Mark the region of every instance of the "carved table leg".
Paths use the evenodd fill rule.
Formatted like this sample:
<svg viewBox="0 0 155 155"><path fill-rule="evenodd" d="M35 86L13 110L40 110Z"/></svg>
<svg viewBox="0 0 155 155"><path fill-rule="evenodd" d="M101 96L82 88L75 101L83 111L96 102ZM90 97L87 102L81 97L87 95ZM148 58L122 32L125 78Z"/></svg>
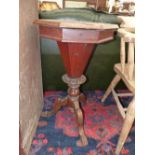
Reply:
<svg viewBox="0 0 155 155"><path fill-rule="evenodd" d="M76 114L79 131L79 134L81 138L81 139L77 141L77 146L85 146L89 143L88 142L87 138L84 132L84 126L83 117L82 110L81 110L79 105L78 98L76 98L72 100L74 108L74 110Z"/></svg>
<svg viewBox="0 0 155 155"><path fill-rule="evenodd" d="M83 101L84 97L83 95L80 95L80 91L79 90L80 84L84 83L86 80L85 76L83 75L79 78L70 78L65 74L63 77L63 81L68 84L69 88L68 87L68 92L69 102L71 102L71 105L74 109L75 115L76 113L78 127L79 129L80 140L78 142L77 140L77 145L80 146L85 146L89 143L88 142L87 138L84 132L84 127L83 114L81 109L80 108L79 102L80 96Z"/></svg>
<svg viewBox="0 0 155 155"><path fill-rule="evenodd" d="M79 97L79 102L83 104L81 105L85 105L87 102L86 101L86 97L82 92Z"/></svg>
<svg viewBox="0 0 155 155"><path fill-rule="evenodd" d="M69 105L72 111L73 110L75 113L77 118L77 122L79 130L80 140L76 142L78 146L86 146L88 143L88 141L84 131L84 123L82 110L80 108L80 103L81 101L84 105L86 102L86 97L81 93L80 92L79 88L81 84L83 84L86 80L86 78L83 74L81 77L77 78L70 78L66 73L62 78L64 82L68 84L69 88L68 89L68 96L63 99L59 99L55 102L54 107L52 111L46 111L42 112L41 116L44 117L49 117L59 111L62 106Z"/></svg>
<svg viewBox="0 0 155 155"><path fill-rule="evenodd" d="M41 113L41 117L49 117L55 114L60 110L62 106L64 106L68 104L68 96L63 99L59 99L58 97L58 99L54 104L54 106L52 110L50 111L44 111Z"/></svg>

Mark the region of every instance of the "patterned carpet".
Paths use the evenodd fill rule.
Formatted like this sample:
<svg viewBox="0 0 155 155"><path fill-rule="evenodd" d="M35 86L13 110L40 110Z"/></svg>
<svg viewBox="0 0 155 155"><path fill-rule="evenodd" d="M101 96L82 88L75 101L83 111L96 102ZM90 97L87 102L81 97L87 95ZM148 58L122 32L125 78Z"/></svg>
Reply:
<svg viewBox="0 0 155 155"><path fill-rule="evenodd" d="M29 155L113 155L115 150L118 138L122 125L123 121L117 109L116 104L111 94L105 102L103 107L103 103L101 103L101 98L103 94L103 91L96 90L98 91L90 91L84 92L87 98L87 104L82 106L82 110L84 111L84 128L89 144L85 147L77 147L76 142L79 138L78 134L78 130L76 122L76 118L73 112L67 107L63 107L57 114L50 117L40 117L37 130L34 136L31 147ZM50 92L45 92L44 97L44 106L43 111L51 110L55 101L58 97L61 98L66 96L66 92L62 91L48 91ZM134 127L132 127L131 131L123 148L120 155L135 155L135 134ZM132 98L125 97L121 99L125 107Z"/></svg>

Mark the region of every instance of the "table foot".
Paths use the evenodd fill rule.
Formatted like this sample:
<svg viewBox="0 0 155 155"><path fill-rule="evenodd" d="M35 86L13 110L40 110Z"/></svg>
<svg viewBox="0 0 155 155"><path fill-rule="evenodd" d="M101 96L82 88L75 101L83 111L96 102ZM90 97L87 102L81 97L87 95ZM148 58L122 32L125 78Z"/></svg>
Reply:
<svg viewBox="0 0 155 155"><path fill-rule="evenodd" d="M82 136L80 140L77 140L76 145L79 147L84 147L88 145L88 141L86 136L83 137Z"/></svg>

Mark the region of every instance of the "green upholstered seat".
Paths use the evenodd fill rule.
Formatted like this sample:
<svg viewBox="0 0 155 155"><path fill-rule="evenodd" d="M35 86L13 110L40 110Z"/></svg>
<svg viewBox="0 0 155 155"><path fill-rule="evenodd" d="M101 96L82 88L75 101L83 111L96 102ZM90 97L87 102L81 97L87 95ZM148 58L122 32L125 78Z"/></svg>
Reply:
<svg viewBox="0 0 155 155"><path fill-rule="evenodd" d="M64 9L55 10L49 11L43 11L39 13L39 17L42 19L61 19L66 20L81 21L96 22L105 23L120 24L120 19L119 21L116 15L107 14L102 12L98 12L92 9L86 8L66 8Z"/></svg>

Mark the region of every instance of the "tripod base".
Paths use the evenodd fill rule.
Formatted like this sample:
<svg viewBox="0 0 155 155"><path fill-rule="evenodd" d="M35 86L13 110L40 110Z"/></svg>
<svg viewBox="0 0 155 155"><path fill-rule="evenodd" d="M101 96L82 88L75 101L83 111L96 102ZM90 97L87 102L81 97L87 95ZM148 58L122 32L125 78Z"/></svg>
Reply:
<svg viewBox="0 0 155 155"><path fill-rule="evenodd" d="M43 111L41 117L50 117L50 116L55 114L64 106L69 106L72 111L76 114L77 122L79 130L80 140L77 141L77 145L82 147L88 145L88 141L86 136L84 132L84 126L83 115L82 111L80 107L80 103L86 104L86 96L85 98L84 94L80 93L79 89L80 85L86 81L86 79L84 75L83 75L79 78L70 78L66 73L62 78L64 82L68 84L69 88L68 89L68 96L62 99L59 99L55 102L54 107L52 111L44 112Z"/></svg>

